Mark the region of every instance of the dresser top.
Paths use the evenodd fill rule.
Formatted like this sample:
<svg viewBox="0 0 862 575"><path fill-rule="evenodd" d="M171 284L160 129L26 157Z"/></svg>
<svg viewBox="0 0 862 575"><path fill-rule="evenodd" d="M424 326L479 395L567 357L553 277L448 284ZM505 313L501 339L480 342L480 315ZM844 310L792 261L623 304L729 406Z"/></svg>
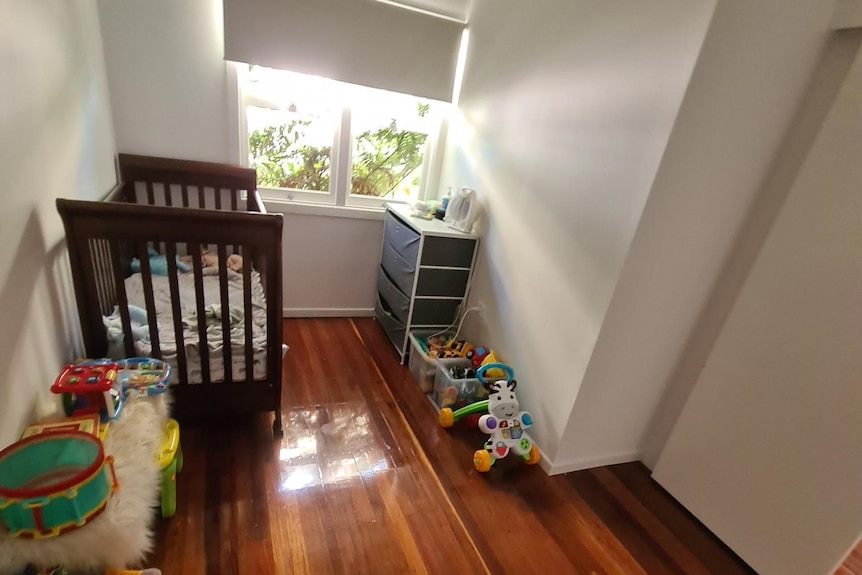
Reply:
<svg viewBox="0 0 862 575"><path fill-rule="evenodd" d="M409 205L403 204L389 203L387 208L417 231L426 235L441 237L447 237L465 239L476 239L479 235L472 233L465 233L453 228L447 223L435 218L431 220L427 220L412 215L413 209Z"/></svg>

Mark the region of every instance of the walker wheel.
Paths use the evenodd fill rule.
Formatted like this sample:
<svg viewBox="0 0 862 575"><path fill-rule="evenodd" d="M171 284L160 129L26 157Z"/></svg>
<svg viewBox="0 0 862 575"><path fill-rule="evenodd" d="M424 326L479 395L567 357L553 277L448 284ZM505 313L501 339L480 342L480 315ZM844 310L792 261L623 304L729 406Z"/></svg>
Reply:
<svg viewBox="0 0 862 575"><path fill-rule="evenodd" d="M454 414L451 408L440 408L438 420L440 425L445 428L451 428L454 424Z"/></svg>
<svg viewBox="0 0 862 575"><path fill-rule="evenodd" d="M492 461L490 453L486 449L475 450L473 463L476 470L483 473L489 471L492 465Z"/></svg>
<svg viewBox="0 0 862 575"><path fill-rule="evenodd" d="M529 452L527 456L525 456L525 460L528 465L533 465L539 462L541 458L541 453L538 448L534 443L531 447Z"/></svg>

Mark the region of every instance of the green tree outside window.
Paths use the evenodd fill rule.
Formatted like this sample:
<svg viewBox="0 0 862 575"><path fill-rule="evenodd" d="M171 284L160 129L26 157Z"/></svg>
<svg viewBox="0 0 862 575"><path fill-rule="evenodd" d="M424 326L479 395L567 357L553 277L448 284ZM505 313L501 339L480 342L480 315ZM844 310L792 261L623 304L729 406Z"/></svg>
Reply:
<svg viewBox="0 0 862 575"><path fill-rule="evenodd" d="M329 190L331 146L312 146L305 144L309 120L292 120L285 124L266 127L255 131L249 136L249 150L251 166L257 170L259 186L324 191ZM389 126L365 131L355 136L351 180L351 193L356 195L384 197L389 195L405 182L414 185L418 184L427 134L398 129L394 119ZM417 114L422 118L428 113L429 104L417 103Z"/></svg>

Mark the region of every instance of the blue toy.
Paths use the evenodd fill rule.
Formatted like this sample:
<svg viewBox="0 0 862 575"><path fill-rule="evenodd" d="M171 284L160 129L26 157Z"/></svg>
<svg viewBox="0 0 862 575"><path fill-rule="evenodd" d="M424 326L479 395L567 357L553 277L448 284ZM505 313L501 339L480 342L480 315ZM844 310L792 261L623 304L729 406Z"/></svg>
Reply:
<svg viewBox="0 0 862 575"><path fill-rule="evenodd" d="M489 391L488 404L489 413L479 418L479 428L485 433L491 436L483 448L474 452L474 468L480 472L488 472L496 460L506 457L511 450L521 457L529 464L537 464L541 457L540 452L526 431L528 427L532 426L533 420L529 412L521 411L514 391L517 385L512 367L501 363L489 363L478 368L476 376ZM505 379L488 382L483 375L489 370L502 370L505 374Z"/></svg>
<svg viewBox="0 0 862 575"><path fill-rule="evenodd" d="M134 341L149 340L149 328L147 312L142 308L132 305L128 305L131 332ZM120 349L124 339L124 333L119 308L115 305L113 313L109 316L103 316L103 322L106 328L107 337L110 345ZM109 351L109 355L114 356Z"/></svg>
<svg viewBox="0 0 862 575"><path fill-rule="evenodd" d="M170 364L158 359L146 357L136 357L117 361L118 369L117 379L122 387L125 398L134 397L141 397L163 393L167 390L171 371Z"/></svg>
<svg viewBox="0 0 862 575"><path fill-rule="evenodd" d="M166 256L160 254L152 248L148 248L148 257L151 275L168 276L168 271ZM141 264L138 258L131 259L131 269L133 273L137 273L141 271ZM176 262L177 269L181 272L186 272L190 271L190 267L179 259L177 255Z"/></svg>

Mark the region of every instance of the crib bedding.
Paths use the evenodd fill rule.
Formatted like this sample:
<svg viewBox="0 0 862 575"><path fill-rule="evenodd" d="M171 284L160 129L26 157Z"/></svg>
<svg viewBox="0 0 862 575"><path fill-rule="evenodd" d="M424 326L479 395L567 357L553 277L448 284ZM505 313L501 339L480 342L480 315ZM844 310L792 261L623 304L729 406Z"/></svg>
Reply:
<svg viewBox="0 0 862 575"><path fill-rule="evenodd" d="M207 345L209 352L210 382L225 381L224 345L221 298L219 287L218 267L203 267L202 272ZM194 273L178 273L179 300L189 384L203 381L200 348L200 339ZM227 269L228 305L227 313L230 319L231 364L232 380L239 381L246 380L246 350L243 275L231 269ZM152 275L152 285L155 308L157 315L159 347L163 359L173 365L171 383L179 383L178 356L169 280L167 276ZM266 379L266 351L267 345L265 292L258 272L251 270L251 288L253 375L254 379ZM146 307L143 278L139 272L125 279L125 288L130 309ZM132 330L136 335L134 344L136 353L148 357L153 351L145 320L141 330ZM116 309L112 317L105 318L107 325L118 320L119 316ZM111 347L123 347L121 339Z"/></svg>

